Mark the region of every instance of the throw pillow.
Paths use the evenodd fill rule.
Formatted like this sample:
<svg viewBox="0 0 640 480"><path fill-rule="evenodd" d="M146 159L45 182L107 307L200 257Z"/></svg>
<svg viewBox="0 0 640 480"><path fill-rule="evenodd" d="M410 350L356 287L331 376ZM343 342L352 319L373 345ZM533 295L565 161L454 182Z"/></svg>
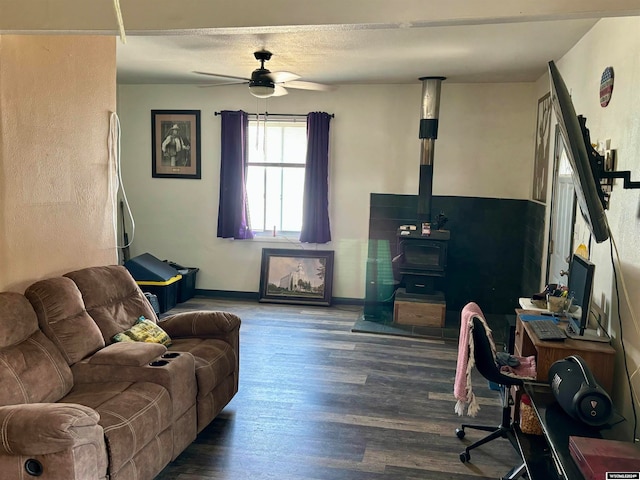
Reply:
<svg viewBox="0 0 640 480"><path fill-rule="evenodd" d="M139 342L158 343L167 346L171 346L171 339L167 333L160 327L158 325L142 316L141 316L131 328L115 335L112 338L114 342L127 342L134 341Z"/></svg>

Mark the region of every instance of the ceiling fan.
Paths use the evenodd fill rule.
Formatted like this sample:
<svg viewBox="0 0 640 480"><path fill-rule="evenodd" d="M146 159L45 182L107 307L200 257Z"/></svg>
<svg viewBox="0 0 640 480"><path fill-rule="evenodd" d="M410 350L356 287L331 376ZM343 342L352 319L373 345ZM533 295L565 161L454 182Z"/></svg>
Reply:
<svg viewBox="0 0 640 480"><path fill-rule="evenodd" d="M282 96L288 93L284 85L289 88L323 91L331 90L333 88L328 85L313 82L299 81L300 76L294 73L284 71L272 72L264 67L264 63L272 58L272 53L266 50L254 51L254 57L261 62L261 67L253 71L250 78L219 74L206 72L194 71L193 73L210 76L231 79L237 81L233 82L214 84L208 86L218 86L234 84L248 84L250 93L259 98L267 98L273 96Z"/></svg>

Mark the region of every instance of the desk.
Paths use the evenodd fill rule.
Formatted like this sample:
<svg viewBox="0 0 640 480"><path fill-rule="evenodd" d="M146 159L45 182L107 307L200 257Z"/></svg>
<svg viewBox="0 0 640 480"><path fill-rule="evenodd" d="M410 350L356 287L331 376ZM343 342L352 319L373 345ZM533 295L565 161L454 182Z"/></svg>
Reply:
<svg viewBox="0 0 640 480"><path fill-rule="evenodd" d="M572 419L558 404L549 386L545 384L525 383L524 389L531 399L532 403L543 429L544 436L527 435L522 433L516 426L515 431L517 441L530 480L542 479L547 480L563 479L570 480L583 480L584 478L570 454L569 449L569 436L576 436L596 438L622 439L623 429L623 423L611 428L598 430L578 421Z"/></svg>
<svg viewBox="0 0 640 480"><path fill-rule="evenodd" d="M537 381L548 383L548 371L553 363L568 356L576 354L583 358L598 382L608 393L612 394L615 349L606 343L595 342L573 339L567 339L563 341L543 341L539 339L527 323L520 319L520 314L534 314L538 312L516 309L517 314L514 350L515 355L525 357L532 355L536 357L537 371ZM566 327L566 322L562 322L558 325L562 328Z"/></svg>

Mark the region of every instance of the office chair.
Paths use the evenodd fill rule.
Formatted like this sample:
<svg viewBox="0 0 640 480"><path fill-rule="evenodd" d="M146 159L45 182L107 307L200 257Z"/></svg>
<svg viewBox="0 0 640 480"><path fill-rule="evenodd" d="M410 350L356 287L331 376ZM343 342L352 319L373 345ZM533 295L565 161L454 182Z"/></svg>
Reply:
<svg viewBox="0 0 640 480"><path fill-rule="evenodd" d="M470 450L487 443L497 438L507 438L518 452L518 449L511 423L511 409L512 401L510 393L510 386L523 386L523 380L502 374L496 362L483 321L474 316L473 321L473 337L475 366L484 378L500 386L502 409L502 421L497 427L471 424L462 424L460 428L456 429L456 434L459 439L464 438L466 428L492 432L487 436L465 448L460 454L460 460L464 463L470 460Z"/></svg>

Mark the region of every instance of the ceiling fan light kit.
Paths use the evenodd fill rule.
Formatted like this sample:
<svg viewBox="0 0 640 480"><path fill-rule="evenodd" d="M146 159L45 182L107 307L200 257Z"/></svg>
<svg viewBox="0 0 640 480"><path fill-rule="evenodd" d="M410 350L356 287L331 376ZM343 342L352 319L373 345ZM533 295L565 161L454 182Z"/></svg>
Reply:
<svg viewBox="0 0 640 480"><path fill-rule="evenodd" d="M275 88L275 84L268 75L269 75L270 71L264 68L264 62L272 57L270 52L255 52L254 55L257 60L261 61L261 67L252 72L251 78L249 82L249 90L252 95L259 98L267 98L273 95Z"/></svg>
<svg viewBox="0 0 640 480"><path fill-rule="evenodd" d="M273 95L275 88L273 85L269 86L270 85L250 85L249 90L252 95L259 98L267 98Z"/></svg>
<svg viewBox="0 0 640 480"><path fill-rule="evenodd" d="M272 96L282 96L288 93L285 87L309 90L325 91L330 89L329 86L312 82L297 82L300 76L290 72L272 72L264 67L264 63L271 58L272 53L264 50L254 52L254 57L261 62L261 67L253 71L250 78L204 72L195 71L197 74L237 80L239 84L249 84L249 93L258 98L268 98ZM230 83L216 84L209 86L218 86L229 85Z"/></svg>

